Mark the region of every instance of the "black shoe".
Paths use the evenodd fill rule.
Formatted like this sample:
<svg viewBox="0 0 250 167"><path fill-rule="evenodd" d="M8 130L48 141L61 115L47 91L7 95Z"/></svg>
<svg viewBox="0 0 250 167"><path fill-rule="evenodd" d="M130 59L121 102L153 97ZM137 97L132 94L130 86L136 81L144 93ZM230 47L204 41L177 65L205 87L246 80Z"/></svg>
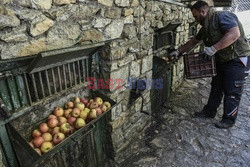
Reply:
<svg viewBox="0 0 250 167"><path fill-rule="evenodd" d="M234 126L234 123L230 122L231 121L222 120L222 121L215 123L215 127L222 129L226 129L231 127Z"/></svg>
<svg viewBox="0 0 250 167"><path fill-rule="evenodd" d="M214 115L213 115L203 110L199 112L195 112L194 115L195 117L208 118L213 118L216 116Z"/></svg>

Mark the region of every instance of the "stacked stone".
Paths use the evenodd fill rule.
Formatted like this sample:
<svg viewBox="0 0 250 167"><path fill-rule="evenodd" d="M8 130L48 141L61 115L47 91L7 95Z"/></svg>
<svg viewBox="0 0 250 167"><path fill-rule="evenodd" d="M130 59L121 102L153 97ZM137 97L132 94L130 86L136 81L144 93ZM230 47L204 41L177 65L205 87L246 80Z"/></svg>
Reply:
<svg viewBox="0 0 250 167"><path fill-rule="evenodd" d="M127 82L127 78L132 77L143 79L152 79L153 53L152 49L153 45L154 29L163 27L173 21L179 21L183 24L174 32L176 39L174 42L176 48L188 40L189 23L194 22L188 8L158 1L142 0L39 0L0 0L0 55L1 59L9 59L26 56L34 55L44 51L57 49L79 45L83 45L101 42L106 42L105 50L101 56L100 63L104 79L122 79L125 81L121 89L111 89L104 92L118 103L117 107L112 111L112 120L111 124L113 128L112 139L116 154L119 153L149 124L150 117L140 112L143 105L143 111L151 113L150 93L149 89L145 90L142 97L138 98L134 103L129 104L130 93L130 89L126 89ZM183 78L183 59L181 59L174 65L173 76L173 89L177 87L181 82ZM117 159L119 162L119 155Z"/></svg>

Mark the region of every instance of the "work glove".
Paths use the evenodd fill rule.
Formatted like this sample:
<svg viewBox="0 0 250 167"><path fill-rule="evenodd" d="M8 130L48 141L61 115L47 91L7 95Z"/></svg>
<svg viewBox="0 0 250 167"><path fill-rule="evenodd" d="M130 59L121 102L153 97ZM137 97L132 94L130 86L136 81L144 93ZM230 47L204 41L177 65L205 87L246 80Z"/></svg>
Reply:
<svg viewBox="0 0 250 167"><path fill-rule="evenodd" d="M202 57L204 61L208 61L212 59L212 56L218 51L212 46L210 47L205 47L204 51L198 55L202 56Z"/></svg>
<svg viewBox="0 0 250 167"><path fill-rule="evenodd" d="M168 57L171 59L174 59L172 58L177 59L179 55L180 54L178 50L174 50L176 51L171 52Z"/></svg>

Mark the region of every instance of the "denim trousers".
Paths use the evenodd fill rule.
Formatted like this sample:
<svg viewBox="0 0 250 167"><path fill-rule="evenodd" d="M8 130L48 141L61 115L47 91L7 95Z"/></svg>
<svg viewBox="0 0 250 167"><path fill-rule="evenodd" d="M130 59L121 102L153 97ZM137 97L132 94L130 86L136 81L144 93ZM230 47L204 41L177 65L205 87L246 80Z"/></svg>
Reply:
<svg viewBox="0 0 250 167"><path fill-rule="evenodd" d="M238 110L241 98L243 92L244 86L245 81L248 74L245 72L249 70L249 64L247 68L244 64L243 64L239 58L238 58L226 63L216 63L217 75L212 78L210 95L209 96L208 102L203 109L204 110L210 112L208 113L215 116L217 109L220 105L223 97L223 104L224 110L222 119L229 122L230 123L235 123L238 114ZM248 65L250 62L250 60L248 56Z"/></svg>

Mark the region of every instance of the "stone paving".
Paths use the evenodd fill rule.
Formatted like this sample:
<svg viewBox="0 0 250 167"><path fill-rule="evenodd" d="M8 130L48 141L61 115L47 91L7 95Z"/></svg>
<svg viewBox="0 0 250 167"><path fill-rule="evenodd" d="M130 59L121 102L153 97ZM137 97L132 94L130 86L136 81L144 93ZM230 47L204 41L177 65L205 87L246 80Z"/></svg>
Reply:
<svg viewBox="0 0 250 167"><path fill-rule="evenodd" d="M155 114L152 119L152 126L146 129L144 134L138 137L141 139L132 144L123 155L125 160L118 165L120 167L168 167L172 166L181 167L194 166L219 167L223 166L228 167L250 167L250 82L250 78L248 77L247 83L240 106L238 118L235 126L229 129L217 129L214 125L214 123L220 120L222 115L222 105L220 106L219 111L215 119L209 119L195 118L191 115L196 111L200 111L207 101L210 89L210 79L205 79L185 80L181 86L176 91L172 93L170 100L163 105Z"/></svg>

